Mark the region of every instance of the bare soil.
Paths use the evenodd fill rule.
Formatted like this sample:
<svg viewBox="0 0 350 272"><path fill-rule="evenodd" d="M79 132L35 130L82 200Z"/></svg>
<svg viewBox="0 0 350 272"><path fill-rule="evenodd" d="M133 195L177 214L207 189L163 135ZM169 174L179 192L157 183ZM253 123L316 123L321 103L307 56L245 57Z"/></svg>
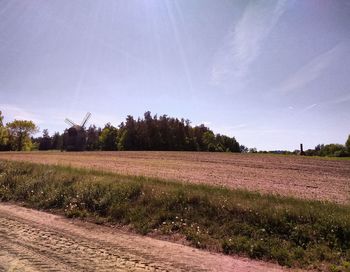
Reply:
<svg viewBox="0 0 350 272"><path fill-rule="evenodd" d="M0 154L0 159L52 164L60 164L109 171L124 174L138 175L196 183L203 183L234 188L242 188L250 190L309 199L325 200L337 203L350 203L350 160L334 160L295 156L247 154L181 152L86 152L78 153L56 152L9 152Z"/></svg>
<svg viewBox="0 0 350 272"><path fill-rule="evenodd" d="M195 249L182 245L150 238L129 233L123 231L76 220L70 220L62 217L9 204L0 203L0 271L25 271L29 272L40 271L152 271L210 271L261 272L268 271L275 272L290 271L273 264L250 260L245 258L225 256Z"/></svg>

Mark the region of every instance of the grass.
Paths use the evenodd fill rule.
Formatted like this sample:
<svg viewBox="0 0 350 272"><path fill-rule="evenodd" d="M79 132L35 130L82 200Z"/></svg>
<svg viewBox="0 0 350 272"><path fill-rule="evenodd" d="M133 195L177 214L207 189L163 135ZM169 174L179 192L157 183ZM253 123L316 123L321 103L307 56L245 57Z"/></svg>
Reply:
<svg viewBox="0 0 350 272"><path fill-rule="evenodd" d="M205 185L197 185L166 181L150 178L118 175L104 172L78 169L60 166L53 166L16 162L0 161L0 201L14 201L23 202L33 208L60 210L68 217L93 218L98 221L127 225L142 234L152 233L166 235L180 234L185 237L190 245L227 254L237 254L263 260L274 261L286 266L302 268L314 268L331 271L349 271L350 249L350 206L340 205L324 202L297 199L289 197L266 195L240 190L233 190Z"/></svg>

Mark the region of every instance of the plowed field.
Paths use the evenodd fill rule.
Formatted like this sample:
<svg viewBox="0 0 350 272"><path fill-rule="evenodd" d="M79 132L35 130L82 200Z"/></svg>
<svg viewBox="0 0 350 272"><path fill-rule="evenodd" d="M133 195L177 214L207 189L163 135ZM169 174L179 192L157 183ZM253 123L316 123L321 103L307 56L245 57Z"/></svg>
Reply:
<svg viewBox="0 0 350 272"><path fill-rule="evenodd" d="M20 161L29 161L39 163L68 165L116 172L116 173L147 176L196 183L203 183L234 188L242 188L257 191L310 199L326 200L338 203L350 203L350 160L334 160L294 156L243 154L213 153L178 152L88 152L78 153L56 152L24 152L18 153L0 153L0 159L4 159Z"/></svg>

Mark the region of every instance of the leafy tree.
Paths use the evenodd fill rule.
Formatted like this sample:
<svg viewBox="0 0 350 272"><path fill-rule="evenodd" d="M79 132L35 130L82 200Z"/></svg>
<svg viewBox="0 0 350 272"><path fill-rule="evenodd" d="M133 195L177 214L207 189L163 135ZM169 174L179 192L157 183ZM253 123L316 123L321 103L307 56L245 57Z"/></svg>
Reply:
<svg viewBox="0 0 350 272"><path fill-rule="evenodd" d="M22 150L30 150L32 144L30 136L38 132L38 128L32 121L24 120L14 120L14 121L6 124L6 125L9 130L9 137L11 146L13 150L21 151Z"/></svg>
<svg viewBox="0 0 350 272"><path fill-rule="evenodd" d="M247 153L249 151L248 147L244 146L245 145L240 145L240 152L243 153Z"/></svg>
<svg viewBox="0 0 350 272"><path fill-rule="evenodd" d="M63 148L63 137L59 132L55 132L53 136L52 135L52 140L51 149L56 150L62 150Z"/></svg>
<svg viewBox="0 0 350 272"><path fill-rule="evenodd" d="M0 150L6 150L8 146L9 142L9 138L8 131L6 127L1 126L0 129Z"/></svg>
<svg viewBox="0 0 350 272"><path fill-rule="evenodd" d="M2 115L2 111L0 111L0 127L3 127L3 122L4 116Z"/></svg>
<svg viewBox="0 0 350 272"><path fill-rule="evenodd" d="M320 156L345 156L346 151L344 146L339 144L329 144L327 145L323 145L321 148L320 152Z"/></svg>
<svg viewBox="0 0 350 272"><path fill-rule="evenodd" d="M153 120L151 116L147 121L146 116L145 117L146 123L148 135L149 135L149 149L152 150L161 150L162 148L162 139L159 128L158 123L158 119L156 114L153 118Z"/></svg>
<svg viewBox="0 0 350 272"><path fill-rule="evenodd" d="M107 124L106 124L99 137L99 139L101 146L102 150L109 151L117 150L117 140L118 132L117 128L116 128L109 123Z"/></svg>
<svg viewBox="0 0 350 272"><path fill-rule="evenodd" d="M227 136L218 134L216 136L217 149L216 151L235 152L240 152L240 147L238 143L234 137L231 138Z"/></svg>
<svg viewBox="0 0 350 272"><path fill-rule="evenodd" d="M0 113L0 151L10 150L9 149L9 137L8 130L3 124L3 118L1 110Z"/></svg>
<svg viewBox="0 0 350 272"><path fill-rule="evenodd" d="M117 150L119 151L123 151L125 150L125 146L126 140L128 136L127 135L128 131L123 129L124 130L120 129L118 130L117 139Z"/></svg>
<svg viewBox="0 0 350 272"><path fill-rule="evenodd" d="M347 150L347 151L350 155L350 135L349 135L347 140L345 144L345 146Z"/></svg>
<svg viewBox="0 0 350 272"><path fill-rule="evenodd" d="M93 125L94 126L90 126L87 131L87 135L86 150L92 151L95 150L99 150L100 148L100 143L99 138L101 134L101 129Z"/></svg>
<svg viewBox="0 0 350 272"><path fill-rule="evenodd" d="M146 126L141 126L146 124L141 124L140 122L136 122L132 116L128 115L126 119L125 125L122 123L120 127L119 139L119 145L118 150L137 150L141 147L144 146L149 146L149 138L147 133ZM137 123L139 123L139 126L137 126Z"/></svg>
<svg viewBox="0 0 350 272"><path fill-rule="evenodd" d="M208 150L208 146L207 145L204 141L203 135L207 132L211 131L208 128L202 124L202 125L194 127L194 136L196 139L198 146L198 151L206 151Z"/></svg>
<svg viewBox="0 0 350 272"><path fill-rule="evenodd" d="M51 149L52 142L50 141L52 140L47 129L44 129L43 132L43 136L40 138L39 143L39 150L47 150Z"/></svg>
<svg viewBox="0 0 350 272"><path fill-rule="evenodd" d="M215 136L213 132L212 131L208 131L203 134L203 143L207 146L207 150L205 151L212 151L210 152L217 151L217 145Z"/></svg>
<svg viewBox="0 0 350 272"><path fill-rule="evenodd" d="M161 143L160 143L162 151L163 150L171 150L171 144L170 146L171 138L171 133L169 123L169 118L166 116L168 115L163 115L159 117L158 124L158 129L161 136Z"/></svg>

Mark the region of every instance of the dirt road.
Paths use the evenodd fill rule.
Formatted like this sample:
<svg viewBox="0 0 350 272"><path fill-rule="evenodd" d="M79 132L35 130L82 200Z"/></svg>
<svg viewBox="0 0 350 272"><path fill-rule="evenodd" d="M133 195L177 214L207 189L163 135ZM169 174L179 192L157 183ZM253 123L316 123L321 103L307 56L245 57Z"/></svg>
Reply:
<svg viewBox="0 0 350 272"><path fill-rule="evenodd" d="M75 220L70 220L62 217L9 204L0 203L0 271L130 271L219 271L252 272L267 271L278 272L287 271L276 265L235 257L237 258L202 251L182 245L131 234L124 231Z"/></svg>
<svg viewBox="0 0 350 272"><path fill-rule="evenodd" d="M250 190L256 190L266 193L274 193L311 199L327 200L338 203L350 203L350 160L332 160L295 156L285 156L254 154L243 154L188 152L148 152L82 152L78 153L56 152L0 152L0 159L18 160L52 164L61 164L110 171L123 174L140 175L197 183L205 183L234 188L244 188Z"/></svg>

